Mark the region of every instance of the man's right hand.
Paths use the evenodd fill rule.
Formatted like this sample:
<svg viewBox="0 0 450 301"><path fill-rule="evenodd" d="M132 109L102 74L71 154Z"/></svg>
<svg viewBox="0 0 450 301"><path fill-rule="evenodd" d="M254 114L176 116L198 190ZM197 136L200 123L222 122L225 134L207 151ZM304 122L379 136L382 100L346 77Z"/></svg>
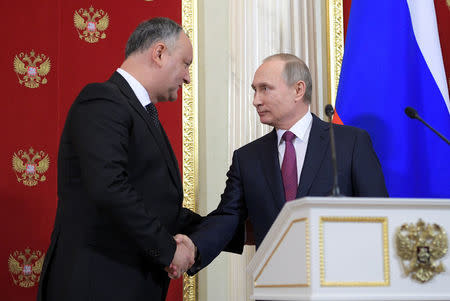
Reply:
<svg viewBox="0 0 450 301"><path fill-rule="evenodd" d="M174 257L170 266L165 268L165 269L171 279L176 279L182 276L194 263L196 249L190 238L185 235L178 234L174 237L177 244L176 251Z"/></svg>

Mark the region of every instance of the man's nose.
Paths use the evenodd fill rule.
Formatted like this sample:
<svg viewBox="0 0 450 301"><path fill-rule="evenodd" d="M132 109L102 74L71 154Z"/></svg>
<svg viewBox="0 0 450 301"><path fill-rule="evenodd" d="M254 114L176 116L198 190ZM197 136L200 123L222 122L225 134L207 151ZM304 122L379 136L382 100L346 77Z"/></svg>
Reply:
<svg viewBox="0 0 450 301"><path fill-rule="evenodd" d="M185 84L189 84L190 82L190 75L189 68L186 72L184 77L183 80Z"/></svg>
<svg viewBox="0 0 450 301"><path fill-rule="evenodd" d="M253 104L256 108L259 105L263 104L262 103L260 99L259 94L256 92L255 92L253 100Z"/></svg>

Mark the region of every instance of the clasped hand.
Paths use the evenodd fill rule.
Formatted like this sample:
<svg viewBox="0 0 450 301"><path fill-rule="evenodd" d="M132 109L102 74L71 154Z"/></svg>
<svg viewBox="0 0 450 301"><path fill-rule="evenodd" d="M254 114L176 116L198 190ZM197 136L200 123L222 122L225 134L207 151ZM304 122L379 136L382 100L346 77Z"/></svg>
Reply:
<svg viewBox="0 0 450 301"><path fill-rule="evenodd" d="M177 246L174 257L170 266L166 267L165 269L171 279L176 279L180 277L194 264L195 260L195 256L196 250L195 246L189 237L181 234L177 234L174 238L177 244Z"/></svg>

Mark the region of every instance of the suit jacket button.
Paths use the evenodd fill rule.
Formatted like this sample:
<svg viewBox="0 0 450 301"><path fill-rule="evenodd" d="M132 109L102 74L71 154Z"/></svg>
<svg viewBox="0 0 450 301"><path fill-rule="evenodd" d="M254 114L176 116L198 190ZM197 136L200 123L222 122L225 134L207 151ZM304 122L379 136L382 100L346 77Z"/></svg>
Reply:
<svg viewBox="0 0 450 301"><path fill-rule="evenodd" d="M160 252L159 249L151 249L147 250L148 255L153 257L157 257L160 256Z"/></svg>

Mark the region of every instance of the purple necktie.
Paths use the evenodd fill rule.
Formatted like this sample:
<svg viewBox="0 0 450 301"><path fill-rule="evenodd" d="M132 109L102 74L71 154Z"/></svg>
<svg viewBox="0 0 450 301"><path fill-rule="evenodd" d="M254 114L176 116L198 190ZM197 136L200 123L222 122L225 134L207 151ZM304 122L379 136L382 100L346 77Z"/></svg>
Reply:
<svg viewBox="0 0 450 301"><path fill-rule="evenodd" d="M296 198L297 189L298 185L297 178L297 171L296 154L294 146L292 142L296 136L290 131L286 131L282 137L285 142L285 151L281 169L286 201L290 201Z"/></svg>

